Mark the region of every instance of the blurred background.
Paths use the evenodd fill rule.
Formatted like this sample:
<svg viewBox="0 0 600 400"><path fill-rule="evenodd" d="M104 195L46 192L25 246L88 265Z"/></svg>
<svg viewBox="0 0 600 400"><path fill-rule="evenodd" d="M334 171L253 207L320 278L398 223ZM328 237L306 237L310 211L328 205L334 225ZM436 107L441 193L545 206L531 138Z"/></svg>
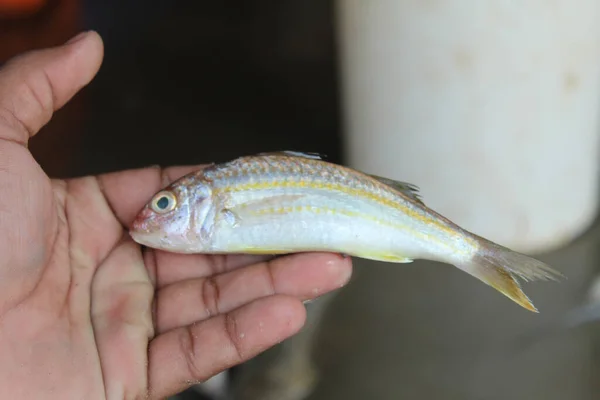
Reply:
<svg viewBox="0 0 600 400"><path fill-rule="evenodd" d="M513 248L534 254L564 272L569 278L560 284L528 284L525 289L542 313L531 314L455 267L427 262L399 265L356 260L353 282L325 302L315 302L314 317L303 334L231 372L232 399L324 400L337 399L583 400L600 399L600 328L595 321L556 331L546 327L559 325L568 311L588 303L599 270L600 233L596 219L598 192L598 124L600 92L600 4L591 0L529 2L438 0L366 1L282 0L278 1L0 0L0 63L27 50L60 44L85 28L97 30L105 41L105 61L95 80L62 109L31 143L31 150L50 176L69 177L145 166L220 162L251 153L284 149L325 153L329 160L419 185L426 203L468 229ZM207 395L189 389L179 399L208 399ZM307 379L312 362L318 372L318 380Z"/></svg>

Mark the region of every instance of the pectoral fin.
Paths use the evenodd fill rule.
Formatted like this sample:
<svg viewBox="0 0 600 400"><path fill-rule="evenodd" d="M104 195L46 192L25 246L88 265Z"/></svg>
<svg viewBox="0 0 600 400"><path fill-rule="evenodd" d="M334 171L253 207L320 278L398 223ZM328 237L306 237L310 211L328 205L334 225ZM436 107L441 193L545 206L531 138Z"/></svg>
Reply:
<svg viewBox="0 0 600 400"><path fill-rule="evenodd" d="M225 218L233 227L245 221L247 222L259 218L269 218L278 216L287 212L294 202L306 196L303 195L295 195L290 194L286 195L276 195L223 207L221 212L222 218Z"/></svg>

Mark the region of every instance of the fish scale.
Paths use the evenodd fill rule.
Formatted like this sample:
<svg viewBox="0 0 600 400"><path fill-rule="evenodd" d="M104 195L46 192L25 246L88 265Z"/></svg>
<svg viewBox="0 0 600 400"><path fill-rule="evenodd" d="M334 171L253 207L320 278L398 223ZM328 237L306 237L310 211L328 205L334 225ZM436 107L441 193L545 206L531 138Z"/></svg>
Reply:
<svg viewBox="0 0 600 400"><path fill-rule="evenodd" d="M526 309L537 312L536 308L522 290L517 278L527 281L540 280L557 280L562 274L540 261L502 246L468 231L426 206L419 196L417 187L409 183L369 174L329 162L314 154L287 151L246 156L194 172L174 182L153 196L140 212L130 228L130 235L139 243L154 248L181 253L228 254L276 254L315 251L341 252L351 256L387 262L407 263L417 259L425 259L451 264L494 288Z"/></svg>

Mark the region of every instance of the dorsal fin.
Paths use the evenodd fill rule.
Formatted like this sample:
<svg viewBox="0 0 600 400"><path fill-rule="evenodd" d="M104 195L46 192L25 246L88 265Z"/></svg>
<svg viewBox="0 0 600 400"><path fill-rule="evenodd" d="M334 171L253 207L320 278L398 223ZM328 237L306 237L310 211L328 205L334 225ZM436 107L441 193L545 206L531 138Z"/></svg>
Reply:
<svg viewBox="0 0 600 400"><path fill-rule="evenodd" d="M275 156L275 155L296 157L312 159L323 160L328 157L324 154L312 152L301 152L297 151L283 150L284 151L265 152L257 154L259 156Z"/></svg>
<svg viewBox="0 0 600 400"><path fill-rule="evenodd" d="M395 180L371 174L369 174L370 177L398 191L402 193L408 197L424 205L423 201L420 197L418 193L419 189L417 186L410 183Z"/></svg>
<svg viewBox="0 0 600 400"><path fill-rule="evenodd" d="M418 187L410 183L395 180L371 174L367 174L368 176L400 192L411 199L423 205L424 203L418 194ZM321 153L292 151L288 150L281 151L267 152L258 153L257 156L273 156L280 155L318 160L324 160L327 156Z"/></svg>

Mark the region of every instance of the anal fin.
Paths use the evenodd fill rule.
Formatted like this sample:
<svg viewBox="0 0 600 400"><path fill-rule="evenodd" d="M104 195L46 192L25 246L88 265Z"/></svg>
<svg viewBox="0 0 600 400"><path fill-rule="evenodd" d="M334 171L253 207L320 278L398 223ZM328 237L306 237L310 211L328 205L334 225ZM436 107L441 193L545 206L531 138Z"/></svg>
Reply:
<svg viewBox="0 0 600 400"><path fill-rule="evenodd" d="M371 260L378 261L397 263L410 263L414 261L412 258L405 257L390 253L378 252L357 252L353 253L348 254L354 254L358 257Z"/></svg>

